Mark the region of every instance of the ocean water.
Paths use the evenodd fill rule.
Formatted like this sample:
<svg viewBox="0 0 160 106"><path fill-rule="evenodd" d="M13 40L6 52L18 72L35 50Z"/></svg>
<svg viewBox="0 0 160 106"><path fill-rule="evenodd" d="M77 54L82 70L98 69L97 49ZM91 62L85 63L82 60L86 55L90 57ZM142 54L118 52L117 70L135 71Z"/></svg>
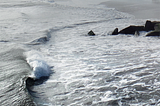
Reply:
<svg viewBox="0 0 160 106"><path fill-rule="evenodd" d="M80 0L82 1L74 0L1 0L0 3L0 70L0 105L3 106L160 106L160 65L160 48L159 44L160 40L158 37L145 37L146 32L141 32L140 36L122 35L112 36L107 34L117 27L120 29L130 25L144 25L146 20L144 19L137 19L132 15L118 11L113 8L108 8L102 4L105 0ZM93 30L96 34L96 36L87 36L88 31ZM159 19L150 19L154 21Z"/></svg>

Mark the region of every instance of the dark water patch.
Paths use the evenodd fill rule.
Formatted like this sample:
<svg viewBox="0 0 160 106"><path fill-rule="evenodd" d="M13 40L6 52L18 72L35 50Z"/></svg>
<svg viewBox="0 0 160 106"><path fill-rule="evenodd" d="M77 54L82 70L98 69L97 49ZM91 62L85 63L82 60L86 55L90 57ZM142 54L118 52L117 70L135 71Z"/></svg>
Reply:
<svg viewBox="0 0 160 106"><path fill-rule="evenodd" d="M109 101L108 102L106 101L102 101L92 104L92 106L119 106L119 100L113 100Z"/></svg>
<svg viewBox="0 0 160 106"><path fill-rule="evenodd" d="M38 79L36 79L29 77L26 79L26 88L28 89L29 93L32 93L30 94L35 93L37 92L33 91L34 86L37 86L42 84L50 78L48 77L41 77Z"/></svg>
<svg viewBox="0 0 160 106"><path fill-rule="evenodd" d="M47 77L43 76L45 77L41 77L38 79L36 79L29 77L26 79L26 84L28 87L31 86L38 85L42 84L50 78L46 76Z"/></svg>
<svg viewBox="0 0 160 106"><path fill-rule="evenodd" d="M37 86L42 84L50 78L48 77L42 77L38 79L33 79L35 78L28 77L25 82L26 82L26 88L29 94L35 99L38 99L42 96L44 96L36 90L34 88ZM39 100L37 100L37 101L38 101Z"/></svg>
<svg viewBox="0 0 160 106"><path fill-rule="evenodd" d="M106 105L111 106L115 106L119 105L118 101L120 100L113 100L109 101L110 102ZM103 103L103 102L102 101L102 103Z"/></svg>
<svg viewBox="0 0 160 106"><path fill-rule="evenodd" d="M1 42L5 43L10 41L6 40L0 40L0 42Z"/></svg>

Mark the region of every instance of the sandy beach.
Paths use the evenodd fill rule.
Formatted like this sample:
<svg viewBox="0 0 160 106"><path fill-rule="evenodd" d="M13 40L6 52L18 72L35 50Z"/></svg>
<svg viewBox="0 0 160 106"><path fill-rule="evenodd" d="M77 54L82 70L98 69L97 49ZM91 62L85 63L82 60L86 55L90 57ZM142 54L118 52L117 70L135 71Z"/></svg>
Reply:
<svg viewBox="0 0 160 106"><path fill-rule="evenodd" d="M119 11L128 13L133 15L137 18L142 19L160 19L160 11L159 13L160 7L160 0L131 0L133 1L127 0L111 0L113 1L109 1L101 3L101 4L105 5L110 8L114 8Z"/></svg>

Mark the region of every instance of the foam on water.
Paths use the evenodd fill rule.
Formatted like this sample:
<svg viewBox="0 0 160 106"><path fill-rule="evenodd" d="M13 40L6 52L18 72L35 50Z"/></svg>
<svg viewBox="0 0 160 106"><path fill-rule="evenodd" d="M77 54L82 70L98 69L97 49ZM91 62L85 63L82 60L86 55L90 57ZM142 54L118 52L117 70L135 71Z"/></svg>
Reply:
<svg viewBox="0 0 160 106"><path fill-rule="evenodd" d="M9 50L9 53L4 53L0 55L3 56L1 61L4 72L0 72L3 77L1 83L6 89L2 89L2 91L7 91L7 94L11 94L15 96L12 101L5 105L10 105L15 100L19 96L17 93L19 89L21 89L18 78L21 77L24 79L29 77L28 84L33 85L29 81L37 80L43 77L49 77L49 80L38 86L32 86L34 93L39 93L38 98L28 94L24 89L21 95L25 95L27 93L26 97L32 102L36 102L36 104L42 106L46 105L53 106L65 105L72 106L80 105L95 106L110 106L117 105L115 106L138 105L159 105L160 98L159 89L160 80L159 73L160 54L159 38L145 38L145 32L140 33L140 36L123 35L111 36L107 33L117 27L121 29L130 25L144 25L146 20L135 19L134 16L125 13L119 12L114 9L99 7L99 2L103 1L93 0L83 1L73 0L34 0L34 4L32 1L18 3L15 8L11 3L3 5L6 10L6 14L3 10L2 15L9 16L12 11L14 13L12 18L8 17L6 21L3 16L0 20L2 27L1 35L8 35L8 39L6 36L1 36L2 40L0 40L2 45L17 41L15 45L23 45L25 50L15 50L16 51ZM8 84L12 85L16 82L6 82L6 73L8 77L7 79L17 82L16 86L14 86L16 93L12 92L8 86L4 85L8 83ZM96 36L86 36L89 30L93 30L96 34ZM4 104L6 100L5 93L2 93L0 100ZM52 71L50 65L54 66L55 73L51 76ZM25 51L25 57L20 55ZM7 63L3 63L5 59ZM13 79L9 76L14 76ZM32 96L33 100L30 98Z"/></svg>

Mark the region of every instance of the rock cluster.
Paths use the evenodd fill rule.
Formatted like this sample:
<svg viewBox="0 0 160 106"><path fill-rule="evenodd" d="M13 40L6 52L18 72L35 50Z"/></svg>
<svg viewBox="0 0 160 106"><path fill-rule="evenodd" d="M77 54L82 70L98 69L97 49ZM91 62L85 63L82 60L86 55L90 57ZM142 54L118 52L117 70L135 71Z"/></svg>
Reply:
<svg viewBox="0 0 160 106"><path fill-rule="evenodd" d="M154 25L154 30L148 33L146 36L160 36L160 23L158 23Z"/></svg>
<svg viewBox="0 0 160 106"><path fill-rule="evenodd" d="M139 32L142 31L144 31L149 32L144 36L160 36L160 21L153 21L147 20L144 26L139 26L131 25L119 31L118 32L118 28L115 28L111 33L111 35L126 34L130 34L139 36ZM91 29L88 33L88 36L95 36L96 35Z"/></svg>
<svg viewBox="0 0 160 106"><path fill-rule="evenodd" d="M146 37L147 36L160 36L160 21L151 21L147 20L145 24L145 26L136 26L132 25L125 28L119 31L118 32L118 28L114 28L116 29L110 34L113 35L124 34L128 34L139 35L139 32L142 31L148 31L146 32L150 31L152 32L147 33Z"/></svg>

